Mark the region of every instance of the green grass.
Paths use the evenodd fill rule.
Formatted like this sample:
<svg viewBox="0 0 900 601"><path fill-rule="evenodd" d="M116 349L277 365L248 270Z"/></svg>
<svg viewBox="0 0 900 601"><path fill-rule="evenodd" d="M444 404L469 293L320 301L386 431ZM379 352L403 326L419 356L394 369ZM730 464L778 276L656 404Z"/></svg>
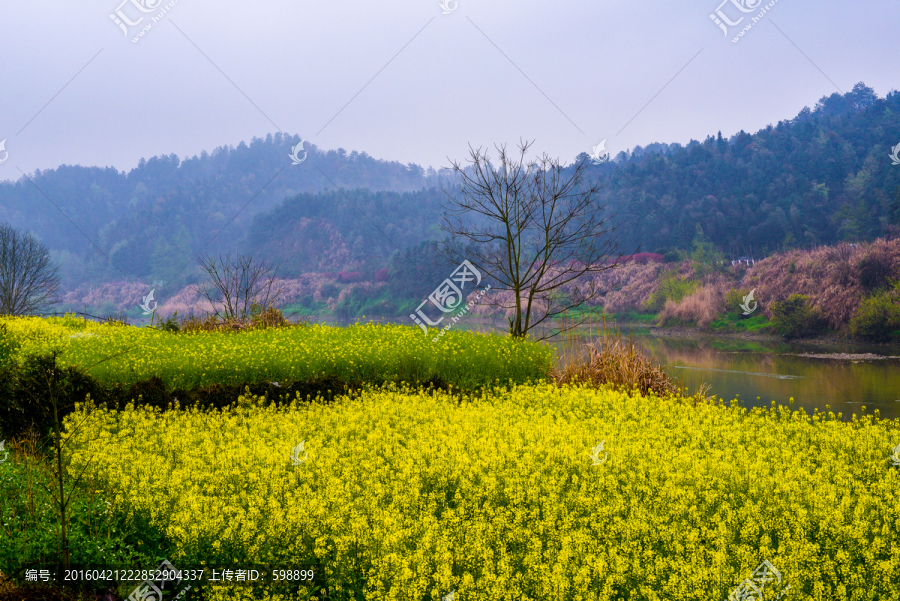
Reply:
<svg viewBox="0 0 900 601"><path fill-rule="evenodd" d="M615 321L626 323L637 323L651 325L655 324L658 319L658 314L654 313L641 313L633 311L629 312L610 314L610 318Z"/></svg>
<svg viewBox="0 0 900 601"><path fill-rule="evenodd" d="M314 301L307 305L296 303L285 305L282 309L283 314L290 317L299 316L331 316L332 312L328 308L327 304Z"/></svg>
<svg viewBox="0 0 900 601"><path fill-rule="evenodd" d="M746 317L739 313L727 313L711 323L709 327L710 331L723 332L740 332L766 334L775 333L771 323L765 315L761 311L754 315Z"/></svg>
<svg viewBox="0 0 900 601"><path fill-rule="evenodd" d="M55 566L59 558L58 517L58 502L55 496L58 483L52 474L53 464L49 455L44 457L31 440L25 440L0 466L0 520L3 542L0 546L0 573L21 578L23 568L37 566L44 568ZM101 566L152 566L154 557L167 552L164 534L150 524L147 515L121 512L114 495L88 475L75 484L70 474L65 480L64 489L69 501L67 509L68 540L72 559L84 565ZM96 589L105 588L97 582Z"/></svg>

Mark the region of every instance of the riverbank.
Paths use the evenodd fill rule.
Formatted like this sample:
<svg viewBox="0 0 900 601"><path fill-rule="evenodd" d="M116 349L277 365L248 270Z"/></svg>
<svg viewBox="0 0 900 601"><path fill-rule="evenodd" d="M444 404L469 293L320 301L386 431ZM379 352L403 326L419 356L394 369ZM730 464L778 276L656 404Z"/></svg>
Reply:
<svg viewBox="0 0 900 601"><path fill-rule="evenodd" d="M809 250L791 250L749 263L722 261L723 257L676 253L674 260L626 264L598 275L592 284L603 293L590 302L608 315L621 315L628 321L652 321L653 325L667 326L675 336L684 328L695 328L712 333L734 334L749 340L765 340L757 335L782 335L815 343L843 343L847 339L857 342L900 342L900 239L878 239L871 243L841 244Z"/></svg>
<svg viewBox="0 0 900 601"><path fill-rule="evenodd" d="M726 399L739 398L741 407L754 408L794 402L809 413L833 411L842 415L843 421L850 421L854 414L878 412L883 417L900 418L900 348L896 345L824 340L786 340L780 336L740 333L709 332L698 328L664 328L624 321L610 323L621 331L623 336L633 337L644 352L660 362L667 372L693 391L703 384L709 385L713 394ZM594 340L586 327L580 336L551 341L560 354L582 349L572 348Z"/></svg>
<svg viewBox="0 0 900 601"><path fill-rule="evenodd" d="M839 348L843 349L861 347L871 349L871 352L853 353L843 352L796 355L820 358L846 356L852 360L857 360L861 357L900 358L900 344L893 342L860 341L848 336L822 336L799 339L788 339L781 335L749 332L734 332L712 331L703 328L650 326L639 324L620 324L621 327L645 327L652 336L687 339L709 339L738 340L752 342L767 343L775 345Z"/></svg>

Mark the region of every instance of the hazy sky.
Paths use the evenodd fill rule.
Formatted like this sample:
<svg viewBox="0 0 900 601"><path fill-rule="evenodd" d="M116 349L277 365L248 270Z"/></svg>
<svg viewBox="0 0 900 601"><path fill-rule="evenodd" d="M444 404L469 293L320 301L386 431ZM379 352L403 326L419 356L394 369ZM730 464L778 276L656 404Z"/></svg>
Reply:
<svg viewBox="0 0 900 601"><path fill-rule="evenodd" d="M440 167L467 155L467 146L536 139L535 150L570 160L604 139L610 153L656 141L684 143L720 131L727 136L793 117L802 107L863 80L881 96L900 86L897 47L900 2L884 0L857 2L779 0L734 44L732 37L768 4L755 0L691 0L684 2L569 1L561 2L448 0L446 15L437 0L394 0L390 2L314 2L307 0L256 2L180 0L96 0L77 2L1 0L0 9L0 136L9 154L0 167L0 179L18 179L21 174L69 163L132 169L142 157L174 153L183 157L279 131L299 135L320 147L364 151L375 157ZM718 8L732 22L744 17L727 35L709 17ZM117 11L137 25L123 31L109 16ZM168 11L135 43L136 34L169 5ZM741 13L740 4L756 9Z"/></svg>

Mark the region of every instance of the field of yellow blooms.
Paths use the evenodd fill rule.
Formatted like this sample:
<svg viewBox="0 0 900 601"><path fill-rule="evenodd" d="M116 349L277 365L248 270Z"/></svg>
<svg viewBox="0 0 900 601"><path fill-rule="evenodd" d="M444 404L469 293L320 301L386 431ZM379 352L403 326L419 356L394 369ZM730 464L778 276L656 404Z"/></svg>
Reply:
<svg viewBox="0 0 900 601"><path fill-rule="evenodd" d="M319 563L323 579L352 567L365 577L365 600L438 600L454 590L456 600L723 600L736 589L749 592L756 568L767 560L779 575L758 578L768 599L785 590L784 599L900 599L900 470L888 457L900 440L900 423L870 417L844 422L831 415L808 415L785 408L748 411L720 404L691 404L612 391L538 384L488 392L463 400L441 393L391 389L365 392L329 405L298 403L278 408L250 396L225 411L160 411L136 407L119 413L87 407L67 418L73 436L73 474L90 461L90 471L111 487L115 510L146 514L166 532L177 551L170 559L174 565ZM217 598L240 598L237 590L220 590Z"/></svg>
<svg viewBox="0 0 900 601"><path fill-rule="evenodd" d="M16 357L60 351L59 363L83 367L101 382L131 384L157 375L172 389L192 389L215 384L228 385L267 381L298 381L333 375L349 380L376 383L387 381L424 382L438 378L459 388L474 388L496 382L523 382L543 378L552 364L552 349L532 341L515 341L501 335L450 331L435 344L416 327L395 325L353 325L343 328L318 325L237 333L222 332L172 333L156 329L92 322L69 316L61 318L0 317L0 322L17 343Z"/></svg>

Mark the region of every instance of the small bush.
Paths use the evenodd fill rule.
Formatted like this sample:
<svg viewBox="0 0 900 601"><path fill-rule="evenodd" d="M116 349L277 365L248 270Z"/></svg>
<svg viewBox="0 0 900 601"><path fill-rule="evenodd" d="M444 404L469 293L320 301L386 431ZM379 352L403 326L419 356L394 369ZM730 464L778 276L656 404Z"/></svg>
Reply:
<svg viewBox="0 0 900 601"><path fill-rule="evenodd" d="M900 299L897 291L893 290L876 295L864 300L858 308L856 313L850 322L850 331L853 336L874 341L887 341L893 338L900 338Z"/></svg>
<svg viewBox="0 0 900 601"><path fill-rule="evenodd" d="M771 310L773 317L772 321L775 328L787 338L795 338L810 337L816 335L825 327L826 323L821 311L817 308L811 306L807 295L793 294L785 300L772 303Z"/></svg>
<svg viewBox="0 0 900 601"><path fill-rule="evenodd" d="M868 291L872 291L887 286L892 275L892 267L889 258L883 253L875 253L874 252L866 255L859 263L859 280L861 285Z"/></svg>
<svg viewBox="0 0 900 601"><path fill-rule="evenodd" d="M90 376L75 366L60 366L53 353L41 355L26 357L22 363L11 362L0 370L0 439L13 439L31 430L43 436L52 430L54 422L50 399L55 395L60 407L60 420L68 413L76 402L83 402L88 394L95 398L99 391L99 386Z"/></svg>
<svg viewBox="0 0 900 601"><path fill-rule="evenodd" d="M160 319L158 323L157 328L163 331L174 333L178 333L180 329L179 320L178 322L177 310L171 316L164 320Z"/></svg>
<svg viewBox="0 0 900 601"><path fill-rule="evenodd" d="M659 396L679 393L680 389L676 381L664 371L661 365L649 356L631 339L622 339L618 330L610 330L604 326L602 337L595 343L584 345L588 352L586 356L578 353L571 354L563 358L559 366L553 370L552 375L558 385L583 383L598 386L608 384L616 387L623 386L631 390L638 390L645 397L651 390Z"/></svg>
<svg viewBox="0 0 900 601"><path fill-rule="evenodd" d="M208 314L204 318L192 317L185 318L178 327L180 332L187 333L202 331L227 331L238 332L248 330L256 330L269 328L290 327L298 324L293 324L286 319L281 310L271 306L264 308L255 304L251 307L249 317L245 320L221 317Z"/></svg>
<svg viewBox="0 0 900 601"><path fill-rule="evenodd" d="M666 304L666 301L672 301L677 304L685 297L694 292L699 283L677 275L671 274L662 278L655 290L651 293L644 306L645 309L651 312L660 312Z"/></svg>
<svg viewBox="0 0 900 601"><path fill-rule="evenodd" d="M675 263L681 261L682 257L680 253L676 250L666 252L663 256L662 261L665 263Z"/></svg>
<svg viewBox="0 0 900 601"><path fill-rule="evenodd" d="M708 285L700 287L679 301L666 301L665 305L659 315L659 325L694 324L702 328L706 328L721 315L724 302L723 290L717 285Z"/></svg>
<svg viewBox="0 0 900 601"><path fill-rule="evenodd" d="M336 278L339 283L352 283L361 281L363 278L362 273L353 271L349 272L342 271L337 274L337 278Z"/></svg>
<svg viewBox="0 0 900 601"><path fill-rule="evenodd" d="M741 289L731 288L726 294L724 299L727 314L737 318L743 317L743 310L741 307L747 294L749 294L749 290L745 291Z"/></svg>
<svg viewBox="0 0 900 601"><path fill-rule="evenodd" d="M305 294L300 297L297 302L300 306L307 308L316 307L316 302L312 294Z"/></svg>

